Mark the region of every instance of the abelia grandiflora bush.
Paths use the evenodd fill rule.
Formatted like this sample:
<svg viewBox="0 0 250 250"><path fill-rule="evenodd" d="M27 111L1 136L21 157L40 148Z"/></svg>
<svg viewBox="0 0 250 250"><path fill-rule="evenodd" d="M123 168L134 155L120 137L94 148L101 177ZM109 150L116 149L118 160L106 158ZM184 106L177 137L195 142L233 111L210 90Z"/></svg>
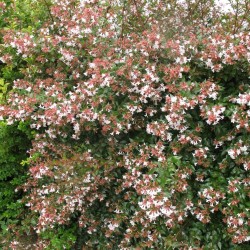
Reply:
<svg viewBox="0 0 250 250"><path fill-rule="evenodd" d="M16 121L28 121L35 134L28 161L30 178L22 188L28 193L24 201L31 210L24 222L26 233L33 228L39 237L35 244L37 249L70 248L76 239L63 237L55 242L52 235L63 234L62 230L78 235L77 244L95 249L175 249L235 249L236 244L244 246L249 240L249 181L248 172L250 167L249 150L250 144L249 137L250 97L249 84L250 34L243 29L233 34L215 21L224 16L213 4L206 17L217 14L213 25L195 19L195 27L185 23L185 17L188 13L185 3L177 1L176 16L169 16L169 22L183 25L178 33L178 27L172 31L174 36L169 37L161 18L170 6L160 1L141 1L127 4L116 1L90 1L53 0L49 20L33 34L8 30L5 34L1 60L7 64L17 57L27 63L23 71L24 77L13 82L13 90L9 93L7 105L1 105L0 116L10 124ZM13 234L12 249L18 249L18 236L23 233L17 225L9 229Z"/></svg>

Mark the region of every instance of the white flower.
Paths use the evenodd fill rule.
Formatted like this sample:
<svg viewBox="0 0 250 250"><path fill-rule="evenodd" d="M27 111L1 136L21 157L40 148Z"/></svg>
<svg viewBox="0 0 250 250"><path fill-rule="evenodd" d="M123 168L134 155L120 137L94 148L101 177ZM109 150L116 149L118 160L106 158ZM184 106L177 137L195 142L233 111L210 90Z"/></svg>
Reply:
<svg viewBox="0 0 250 250"><path fill-rule="evenodd" d="M95 63L89 63L89 67L91 68L95 68L96 64L95 66Z"/></svg>
<svg viewBox="0 0 250 250"><path fill-rule="evenodd" d="M234 150L233 149L229 149L231 150L228 150L228 153L231 158L234 159L236 158L236 154Z"/></svg>
<svg viewBox="0 0 250 250"><path fill-rule="evenodd" d="M151 221L155 220L155 219L161 215L162 214L158 211L146 211L146 213L150 220Z"/></svg>
<svg viewBox="0 0 250 250"><path fill-rule="evenodd" d="M119 224L117 223L110 223L109 222L108 227L111 231L114 231L118 226L119 228Z"/></svg>

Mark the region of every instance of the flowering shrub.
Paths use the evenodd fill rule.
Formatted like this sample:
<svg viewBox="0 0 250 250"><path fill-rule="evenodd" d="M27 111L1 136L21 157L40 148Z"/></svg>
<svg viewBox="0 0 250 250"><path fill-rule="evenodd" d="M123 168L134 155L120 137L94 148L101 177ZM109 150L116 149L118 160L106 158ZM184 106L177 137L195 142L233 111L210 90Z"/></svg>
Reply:
<svg viewBox="0 0 250 250"><path fill-rule="evenodd" d="M250 240L248 228L249 224L249 131L250 103L249 80L250 45L249 25L239 11L224 13L212 3L202 6L199 1L175 1L164 2L156 0L132 2L84 0L53 0L47 22L34 32L9 30L5 32L1 60L8 65L14 60L24 60L23 77L14 81L12 90L8 93L7 104L0 107L0 117L10 125L17 121L29 122L34 135L28 163L30 167L28 180L22 187L27 194L23 201L30 210L21 226L12 226L10 230L13 240L10 244L12 249L18 249L20 228L28 233L32 228L37 234L36 249L70 249L73 245L79 249L83 246L95 249L243 249ZM234 27L229 30L228 25L234 17ZM203 10L202 15L197 17L197 10ZM240 19L244 25L239 27Z"/></svg>

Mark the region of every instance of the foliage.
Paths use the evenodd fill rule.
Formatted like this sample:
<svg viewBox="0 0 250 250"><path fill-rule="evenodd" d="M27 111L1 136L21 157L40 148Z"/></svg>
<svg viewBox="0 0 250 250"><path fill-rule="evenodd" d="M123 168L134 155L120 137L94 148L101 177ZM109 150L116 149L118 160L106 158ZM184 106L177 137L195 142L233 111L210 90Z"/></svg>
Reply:
<svg viewBox="0 0 250 250"><path fill-rule="evenodd" d="M11 125L7 125L6 122L0 122L0 138L1 142L0 149L0 236L0 248L2 245L3 241L8 242L8 233L7 229L13 225L21 225L24 218L24 214L27 213L27 209L21 201L22 200L24 192L18 188L26 182L28 175L28 165L23 162L28 156L27 150L32 146L30 141L34 135L29 126L29 123L20 121ZM34 30L38 27L38 23L33 23L39 17L42 21L41 14L45 12L40 8L35 11L31 9L34 8L34 4L31 0L19 1L5 0L4 2L0 2L0 35L1 48L3 45L3 33L12 30L23 30L26 32L31 32L31 23ZM7 100L9 91L11 91L14 80L19 79L23 77L22 71L26 64L26 62L19 56L9 57L4 53L0 59L0 105L5 104ZM26 228L25 233L29 232L30 230ZM9 52L8 49L4 52Z"/></svg>
<svg viewBox="0 0 250 250"><path fill-rule="evenodd" d="M20 229L35 230L37 235L36 249L65 249L86 247L92 249L246 249L249 238L248 224L249 212L249 118L250 94L249 90L250 48L249 24L245 14L249 7L247 3L234 11L225 13L211 1L172 1L144 0L136 1L54 0L51 5L47 20L34 32L9 30L5 32L1 60L8 65L20 59L25 61L21 79L13 80L13 89L8 93L6 103L1 106L0 114L9 125L22 121L34 131L30 158L26 161L29 166L29 178L23 186L26 196L23 201L29 210L21 224L9 227L9 234L14 240L8 243L12 249L19 249Z"/></svg>
<svg viewBox="0 0 250 250"><path fill-rule="evenodd" d="M0 149L0 221L1 229L0 227L1 235L0 240L3 240L7 233L6 229L9 224L19 223L21 219L22 213L25 213L25 209L24 204L21 203L22 191L17 189L17 187L23 184L27 179L27 166L22 165L21 163L27 156L26 150L30 147L30 143L25 133L19 130L17 125L9 126L5 123L1 122L0 125L0 138L1 142Z"/></svg>

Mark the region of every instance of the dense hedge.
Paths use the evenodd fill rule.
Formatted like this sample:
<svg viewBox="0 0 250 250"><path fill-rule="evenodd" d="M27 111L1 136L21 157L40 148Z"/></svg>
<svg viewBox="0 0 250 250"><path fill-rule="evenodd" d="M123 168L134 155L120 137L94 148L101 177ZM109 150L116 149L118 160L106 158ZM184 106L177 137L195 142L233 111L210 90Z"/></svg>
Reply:
<svg viewBox="0 0 250 250"><path fill-rule="evenodd" d="M7 244L13 249L20 247L21 236L35 231L37 238L33 246L37 249L80 249L84 247L91 249L246 249L249 242L249 131L250 103L249 80L250 44L248 10L248 3L239 2L232 6L235 11L226 13L222 11L211 1L171 1L145 0L135 1L55 0L48 4L49 12L43 23L34 29L8 30L4 32L1 60L8 66L18 61L26 65L20 71L22 76L15 80L0 110L0 117L10 125L19 122L30 126L32 145L29 158L25 161L29 166L29 176L22 188L26 195L22 201L29 210L20 224L10 226L8 235L10 239Z"/></svg>

